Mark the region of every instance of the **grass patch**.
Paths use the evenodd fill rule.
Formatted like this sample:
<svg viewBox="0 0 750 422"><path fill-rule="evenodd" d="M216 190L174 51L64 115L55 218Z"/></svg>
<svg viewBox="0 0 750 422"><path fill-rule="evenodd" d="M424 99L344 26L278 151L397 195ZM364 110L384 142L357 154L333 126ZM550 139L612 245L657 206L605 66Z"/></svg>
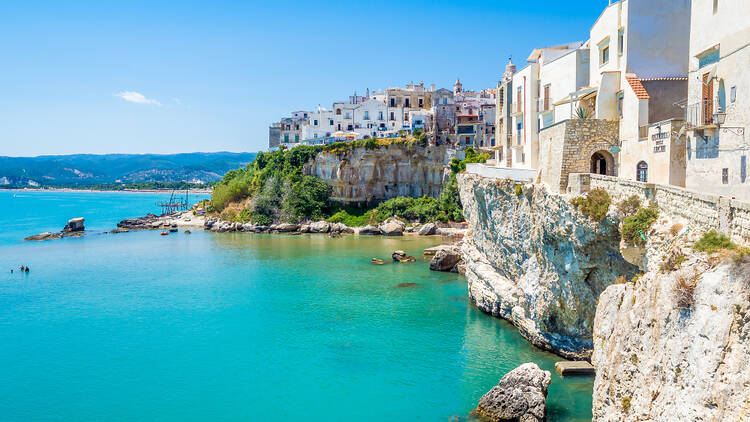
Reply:
<svg viewBox="0 0 750 422"><path fill-rule="evenodd" d="M585 196L577 197L572 199L570 202L579 211L593 220L600 221L605 219L611 203L611 198L607 192L603 189L593 189Z"/></svg>
<svg viewBox="0 0 750 422"><path fill-rule="evenodd" d="M657 219L659 214L658 208L653 206L642 207L633 215L628 217L623 221L622 230L622 237L628 245L644 246L646 243L645 235L653 224Z"/></svg>
<svg viewBox="0 0 750 422"><path fill-rule="evenodd" d="M675 271L685 262L687 258L682 251L677 249L674 249L669 252L665 256L660 268L664 272L671 272Z"/></svg>
<svg viewBox="0 0 750 422"><path fill-rule="evenodd" d="M699 241L694 244L693 249L697 251L704 252L710 254L717 252L724 249L731 250L735 249L737 247L727 236L720 234L714 230L711 230L703 234Z"/></svg>

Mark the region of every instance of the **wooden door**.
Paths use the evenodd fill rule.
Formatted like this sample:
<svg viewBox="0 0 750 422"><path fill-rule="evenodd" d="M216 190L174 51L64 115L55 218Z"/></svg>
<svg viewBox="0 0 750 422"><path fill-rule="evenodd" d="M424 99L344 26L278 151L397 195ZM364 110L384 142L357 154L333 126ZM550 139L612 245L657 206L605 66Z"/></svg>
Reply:
<svg viewBox="0 0 750 422"><path fill-rule="evenodd" d="M703 74L702 87L702 92L703 124L709 125L713 123L713 79L709 79L709 73Z"/></svg>

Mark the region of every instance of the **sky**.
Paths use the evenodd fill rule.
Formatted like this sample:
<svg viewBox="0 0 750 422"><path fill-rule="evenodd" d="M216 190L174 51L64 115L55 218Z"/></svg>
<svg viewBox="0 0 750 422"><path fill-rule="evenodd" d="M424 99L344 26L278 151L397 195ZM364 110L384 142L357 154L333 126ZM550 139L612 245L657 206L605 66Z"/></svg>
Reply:
<svg viewBox="0 0 750 422"><path fill-rule="evenodd" d="M168 153L206 151L252 152L267 149L269 124L296 110L313 110L319 105L328 107L356 92L400 86L413 81L451 89L458 76L466 89L494 88L510 56L521 69L532 48L586 40L590 28L609 0L553 1L372 1L328 2L275 0L259 2L223 1L73 1L5 1L0 6L0 155L25 156L80 153Z"/></svg>

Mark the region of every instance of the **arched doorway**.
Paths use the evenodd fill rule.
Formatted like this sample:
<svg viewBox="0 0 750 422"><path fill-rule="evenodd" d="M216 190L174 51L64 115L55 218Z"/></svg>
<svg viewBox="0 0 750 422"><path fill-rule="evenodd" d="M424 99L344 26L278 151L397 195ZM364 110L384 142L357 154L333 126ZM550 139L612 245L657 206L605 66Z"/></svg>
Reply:
<svg viewBox="0 0 750 422"><path fill-rule="evenodd" d="M612 155L605 151L599 151L592 154L590 161L590 173L596 174L607 175L611 174L613 169L613 160Z"/></svg>
<svg viewBox="0 0 750 422"><path fill-rule="evenodd" d="M637 164L637 171L636 175L637 181L642 182L647 182L648 180L648 164L644 161L642 161Z"/></svg>

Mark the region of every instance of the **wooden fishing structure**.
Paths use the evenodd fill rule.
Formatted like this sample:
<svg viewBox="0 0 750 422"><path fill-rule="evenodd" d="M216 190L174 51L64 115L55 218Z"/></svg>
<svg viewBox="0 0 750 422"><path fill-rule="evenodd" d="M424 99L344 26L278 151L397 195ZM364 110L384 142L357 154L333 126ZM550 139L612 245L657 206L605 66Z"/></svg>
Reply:
<svg viewBox="0 0 750 422"><path fill-rule="evenodd" d="M176 195L176 190L173 189L171 193L169 201L160 201L155 204L162 208L162 215L171 214L180 211L184 211L189 209L189 189L185 189L185 196Z"/></svg>

